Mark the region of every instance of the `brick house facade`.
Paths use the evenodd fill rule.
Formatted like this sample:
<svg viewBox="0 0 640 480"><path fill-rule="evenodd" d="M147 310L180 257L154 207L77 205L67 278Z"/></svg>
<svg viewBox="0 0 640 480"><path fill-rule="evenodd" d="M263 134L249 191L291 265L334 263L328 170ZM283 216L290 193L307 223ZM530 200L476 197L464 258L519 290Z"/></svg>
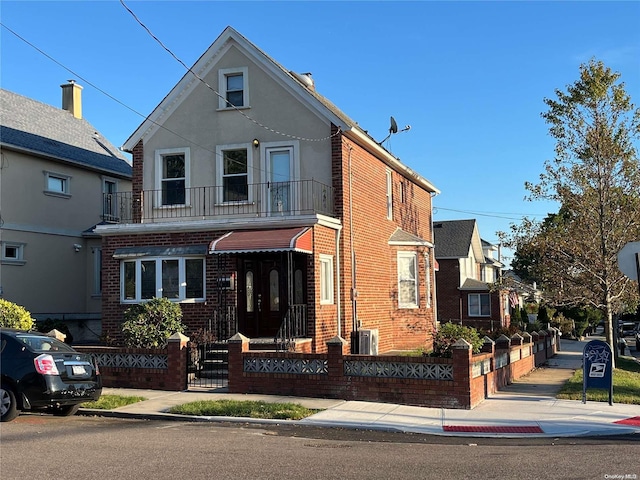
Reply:
<svg viewBox="0 0 640 480"><path fill-rule="evenodd" d="M318 92L309 77L287 71L229 26L191 69L216 89L215 93L188 74L182 79L124 145L133 155L133 192L120 198L121 220L99 228L103 241L103 333L117 336L126 308L156 295L171 298L180 303L189 334L230 312L237 332L253 339L273 337L285 332L313 352L326 352L326 341L338 335L349 340L356 331L375 332L379 352L430 346L435 328L434 256L432 238L432 197L439 192L430 182L405 166Z"/></svg>

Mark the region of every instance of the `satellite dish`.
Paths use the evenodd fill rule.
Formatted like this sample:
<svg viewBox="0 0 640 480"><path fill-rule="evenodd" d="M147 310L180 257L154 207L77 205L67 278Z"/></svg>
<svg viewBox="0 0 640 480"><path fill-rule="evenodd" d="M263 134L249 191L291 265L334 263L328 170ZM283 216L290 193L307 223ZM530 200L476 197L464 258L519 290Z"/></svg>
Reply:
<svg viewBox="0 0 640 480"><path fill-rule="evenodd" d="M381 141L377 144L381 145L393 135L399 132L402 132L410 130L410 125L408 125L404 128L402 130L398 130L398 126L393 116L391 116L390 119L390 123L389 134Z"/></svg>
<svg viewBox="0 0 640 480"><path fill-rule="evenodd" d="M390 126L389 130L390 134L394 134L398 132L398 127L396 122L393 116L391 116L390 119Z"/></svg>

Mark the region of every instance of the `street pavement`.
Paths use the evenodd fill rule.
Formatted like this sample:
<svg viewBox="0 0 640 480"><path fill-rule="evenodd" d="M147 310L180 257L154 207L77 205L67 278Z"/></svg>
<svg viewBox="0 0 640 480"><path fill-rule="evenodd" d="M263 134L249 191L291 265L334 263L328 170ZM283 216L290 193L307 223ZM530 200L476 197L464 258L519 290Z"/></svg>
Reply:
<svg viewBox="0 0 640 480"><path fill-rule="evenodd" d="M81 414L153 419L221 422L294 424L327 427L405 432L437 435L516 438L521 437L565 437L634 434L640 434L640 405L614 404L555 399L556 394L577 369L582 368L582 352L589 338L584 341L561 340L561 351L544 365L493 395L471 410L420 407L385 403L264 395L231 394L218 391L186 391L180 392L111 388L103 388L103 394L132 395L144 397L144 401L109 411L88 409L80 409ZM172 406L200 400L218 400L223 399L297 403L320 412L299 421L254 419L231 417L188 416L167 413Z"/></svg>

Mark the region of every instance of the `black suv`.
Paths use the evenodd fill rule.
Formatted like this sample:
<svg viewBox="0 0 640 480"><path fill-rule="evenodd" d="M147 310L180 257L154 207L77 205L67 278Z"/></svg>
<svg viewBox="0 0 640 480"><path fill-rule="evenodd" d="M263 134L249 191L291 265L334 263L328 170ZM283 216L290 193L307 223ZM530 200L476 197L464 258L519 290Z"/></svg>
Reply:
<svg viewBox="0 0 640 480"><path fill-rule="evenodd" d="M102 392L102 381L98 367L91 355L77 352L70 346L52 337L41 333L2 328L0 332L0 349L1 353L0 420L3 422L15 419L21 410L44 409L56 415L72 415L77 412L81 403L98 400Z"/></svg>

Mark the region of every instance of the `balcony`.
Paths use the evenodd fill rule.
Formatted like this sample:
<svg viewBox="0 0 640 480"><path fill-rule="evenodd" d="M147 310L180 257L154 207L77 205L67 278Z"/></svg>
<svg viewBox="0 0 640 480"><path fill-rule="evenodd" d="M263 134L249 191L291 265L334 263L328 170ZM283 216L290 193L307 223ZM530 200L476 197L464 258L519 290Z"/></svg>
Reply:
<svg viewBox="0 0 640 480"><path fill-rule="evenodd" d="M302 180L285 182L271 182L255 184L227 184L223 186L214 186L183 188L178 182L168 183L163 190L147 190L140 192L123 192L104 194L103 205L103 221L114 223L147 223L177 221L207 220L228 217L242 217L247 218L320 214L334 216L333 188L313 180Z"/></svg>

